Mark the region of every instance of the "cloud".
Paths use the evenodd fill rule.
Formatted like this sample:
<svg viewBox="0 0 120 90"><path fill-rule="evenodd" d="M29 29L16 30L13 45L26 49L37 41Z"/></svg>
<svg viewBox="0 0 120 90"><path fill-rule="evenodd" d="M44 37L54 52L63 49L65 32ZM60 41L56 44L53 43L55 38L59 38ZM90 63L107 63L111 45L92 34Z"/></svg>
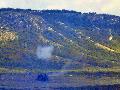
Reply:
<svg viewBox="0 0 120 90"><path fill-rule="evenodd" d="M55 1L49 0L0 0L0 7L5 7L20 8L25 8L38 9L42 10L40 9L66 9L79 11L84 12L91 12L106 13L118 15L120 15L119 9L120 11L120 4L119 6L120 0L53 0Z"/></svg>
<svg viewBox="0 0 120 90"><path fill-rule="evenodd" d="M45 46L47 47L38 46L36 52L37 57L40 59L50 59L52 55L53 49L54 49L53 46Z"/></svg>

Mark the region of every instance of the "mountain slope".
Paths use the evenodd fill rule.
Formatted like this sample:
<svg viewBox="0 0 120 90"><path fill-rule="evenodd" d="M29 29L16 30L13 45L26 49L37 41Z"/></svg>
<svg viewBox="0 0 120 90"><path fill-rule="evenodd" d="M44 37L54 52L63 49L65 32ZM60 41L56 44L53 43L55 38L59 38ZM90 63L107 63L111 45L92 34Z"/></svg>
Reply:
<svg viewBox="0 0 120 90"><path fill-rule="evenodd" d="M119 45L120 39L120 18L119 16L115 16L103 14L89 13L81 13L73 11L61 10L63 11L57 10L46 10L42 11L15 9L1 9L0 12L0 28L1 26L0 33L0 67L10 68L41 69L61 69L67 62L71 62L71 64L67 67L70 69L79 69L85 67L92 67L109 68L118 67L120 64L119 59L120 61L120 43ZM38 46L54 46L54 51L51 60L48 61L40 59L36 56L36 50ZM110 40L109 39L110 35L112 35L114 39ZM11 36L14 34L15 38ZM46 68L46 64L47 62L48 66ZM10 36L7 35L8 32Z"/></svg>

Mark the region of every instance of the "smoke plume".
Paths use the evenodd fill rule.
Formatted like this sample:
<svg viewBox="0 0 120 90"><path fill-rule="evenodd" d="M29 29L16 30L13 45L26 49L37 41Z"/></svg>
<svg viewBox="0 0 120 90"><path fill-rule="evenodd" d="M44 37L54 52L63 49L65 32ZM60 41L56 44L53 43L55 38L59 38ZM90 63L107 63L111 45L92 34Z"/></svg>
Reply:
<svg viewBox="0 0 120 90"><path fill-rule="evenodd" d="M38 46L36 52L37 57L40 59L50 59L52 55L52 53L54 49L54 47L53 46L49 46L41 47L43 46Z"/></svg>

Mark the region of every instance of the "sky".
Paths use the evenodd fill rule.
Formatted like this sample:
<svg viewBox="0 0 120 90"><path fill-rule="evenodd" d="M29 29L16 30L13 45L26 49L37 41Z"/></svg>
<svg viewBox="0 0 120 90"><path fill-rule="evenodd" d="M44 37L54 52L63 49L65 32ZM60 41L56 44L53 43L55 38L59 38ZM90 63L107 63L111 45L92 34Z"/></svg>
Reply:
<svg viewBox="0 0 120 90"><path fill-rule="evenodd" d="M11 8L15 8L30 9L38 10L47 9L60 9L73 10L81 12L90 12L105 13L109 14L116 15L120 16L120 0L0 0L0 8L7 8L7 7Z"/></svg>

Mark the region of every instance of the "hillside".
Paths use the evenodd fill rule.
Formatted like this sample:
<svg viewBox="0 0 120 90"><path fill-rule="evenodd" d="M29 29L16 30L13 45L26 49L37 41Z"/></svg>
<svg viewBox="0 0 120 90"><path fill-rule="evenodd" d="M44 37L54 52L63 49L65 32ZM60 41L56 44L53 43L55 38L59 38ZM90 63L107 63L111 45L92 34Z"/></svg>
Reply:
<svg viewBox="0 0 120 90"><path fill-rule="evenodd" d="M111 72L110 74L116 73L119 75L120 73L120 21L120 17L118 16L104 14L88 13L82 13L73 11L61 10L41 10L43 11L35 10L31 10L13 9L9 8L7 9L0 9L0 71L1 73L6 72L6 73L15 72L38 72L36 73L43 72L65 72L72 73L70 72L79 73L83 72L90 73L96 73L100 72L107 73ZM41 47L53 47L52 54L51 58L43 58L47 56L45 56L41 58L37 57L36 52L37 48ZM115 77L119 80L119 76L115 76L113 74L113 77ZM114 78L112 83L115 83ZM108 77L107 75L106 73L106 77ZM116 83L120 83L120 80L119 82Z"/></svg>

